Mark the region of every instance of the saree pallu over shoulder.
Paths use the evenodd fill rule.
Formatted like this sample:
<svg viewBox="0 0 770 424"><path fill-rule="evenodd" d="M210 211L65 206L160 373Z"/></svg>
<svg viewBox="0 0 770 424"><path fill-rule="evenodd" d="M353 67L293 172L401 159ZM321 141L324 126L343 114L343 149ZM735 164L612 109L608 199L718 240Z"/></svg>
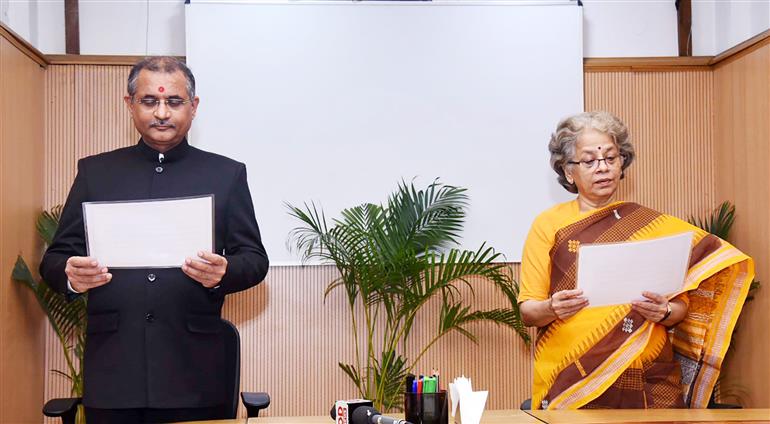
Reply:
<svg viewBox="0 0 770 424"><path fill-rule="evenodd" d="M645 240L693 231L694 237L689 266L683 289L670 298L686 292L689 298L688 316L675 328L672 341L664 327L646 320L627 305L586 308L567 320L556 320L539 331L534 351L535 363L532 408L571 409L585 407L610 389L625 388L626 376L638 367L642 370L659 369L660 362L652 365L652 358L670 356L673 344L674 355L681 365L681 381L685 407L705 407L715 384L734 327L754 275L753 260L726 242L679 219L633 203L622 202L610 205L558 230L551 251L550 293L576 288L577 252L581 244ZM655 395L664 394L670 398L670 387L647 385L639 389L643 396L638 407L656 407Z"/></svg>

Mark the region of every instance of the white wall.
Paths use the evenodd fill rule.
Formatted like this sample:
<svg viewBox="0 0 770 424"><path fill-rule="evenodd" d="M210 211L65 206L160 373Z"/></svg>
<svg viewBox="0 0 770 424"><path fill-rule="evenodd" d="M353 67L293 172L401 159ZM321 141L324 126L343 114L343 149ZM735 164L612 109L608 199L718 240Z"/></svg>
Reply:
<svg viewBox="0 0 770 424"><path fill-rule="evenodd" d="M80 0L81 54L137 55L150 54L185 55L184 0ZM637 56L653 56L676 55L676 13L672 0L658 1L642 0L626 1L584 0L584 53L588 57ZM64 0L0 0L0 19L46 54L61 54L65 53L64 30ZM149 45L146 38L148 9L149 13ZM2 6L9 10L8 17L2 15ZM529 0L534 3L549 0Z"/></svg>
<svg viewBox="0 0 770 424"><path fill-rule="evenodd" d="M113 55L185 55L185 38L184 0L80 0L79 6L80 42L81 54ZM0 0L0 20L44 53L49 54L65 54L64 0Z"/></svg>
<svg viewBox="0 0 770 424"><path fill-rule="evenodd" d="M677 27L677 13L673 0L654 1L650 0L583 0L584 10L584 57L634 57L657 56L678 56Z"/></svg>
<svg viewBox="0 0 770 424"><path fill-rule="evenodd" d="M137 55L152 54L185 55L184 0L80 0L81 54ZM584 56L592 57L677 56L676 11L673 0L584 0ZM693 54L697 56L718 54L755 35L770 28L770 0L693 0ZM64 22L64 0L0 0L0 21L5 23L44 53L61 54L65 53Z"/></svg>
<svg viewBox="0 0 770 424"><path fill-rule="evenodd" d="M699 1L695 0L692 5L692 54L695 56L712 56L718 53L716 47L716 32L714 29L716 22L716 9L714 1Z"/></svg>
<svg viewBox="0 0 770 424"><path fill-rule="evenodd" d="M81 54L122 55L185 55L185 25L183 0L151 0L147 1L127 0L91 1L80 0L79 12L81 39Z"/></svg>
<svg viewBox="0 0 770 424"><path fill-rule="evenodd" d="M35 47L45 53L64 53L65 49L64 24L64 0L0 0L0 20Z"/></svg>
<svg viewBox="0 0 770 424"><path fill-rule="evenodd" d="M770 28L770 0L729 0L693 0L693 55L700 56L716 55Z"/></svg>

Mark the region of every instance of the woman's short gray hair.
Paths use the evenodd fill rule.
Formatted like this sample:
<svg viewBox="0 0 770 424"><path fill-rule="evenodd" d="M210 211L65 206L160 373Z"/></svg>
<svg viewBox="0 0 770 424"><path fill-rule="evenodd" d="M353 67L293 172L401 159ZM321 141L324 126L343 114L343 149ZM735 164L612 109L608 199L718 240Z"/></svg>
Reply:
<svg viewBox="0 0 770 424"><path fill-rule="evenodd" d="M567 190L572 193L577 193L577 186L567 180L564 169L568 161L574 160L577 140L585 130L592 129L608 135L613 138L619 150L619 154L623 157L621 172L621 180L624 176L624 171L633 161L635 157L635 151L629 136L627 126L617 116L605 111L593 111L578 114L568 117L559 122L555 133L551 135L549 146L551 167L558 175L557 181Z"/></svg>

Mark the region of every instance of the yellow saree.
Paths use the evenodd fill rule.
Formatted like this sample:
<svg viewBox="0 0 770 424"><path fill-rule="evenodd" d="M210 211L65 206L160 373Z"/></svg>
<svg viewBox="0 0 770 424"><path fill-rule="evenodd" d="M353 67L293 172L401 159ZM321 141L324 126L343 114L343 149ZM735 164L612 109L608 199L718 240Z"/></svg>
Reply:
<svg viewBox="0 0 770 424"><path fill-rule="evenodd" d="M633 203L619 202L588 214L582 214L558 227L551 239L547 275L548 295L576 287L577 247L582 243L600 243L645 240L691 231L695 235L684 287L675 295L689 304L687 316L670 333L661 325L647 321L627 305L586 308L566 320L557 320L540 330L534 348L534 373L532 407L546 409L706 407L715 383L735 325L754 275L753 261L728 243L676 218ZM521 301L544 296L530 296L527 286L532 271L523 263ZM523 262L528 260L526 246Z"/></svg>

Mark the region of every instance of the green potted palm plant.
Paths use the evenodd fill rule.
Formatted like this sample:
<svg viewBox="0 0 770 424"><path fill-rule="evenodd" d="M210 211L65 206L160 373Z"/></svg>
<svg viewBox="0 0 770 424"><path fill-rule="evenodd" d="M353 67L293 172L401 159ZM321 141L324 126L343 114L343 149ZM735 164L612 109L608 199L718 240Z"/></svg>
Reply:
<svg viewBox="0 0 770 424"><path fill-rule="evenodd" d="M52 372L65 378L71 382L71 397L83 397L83 388L82 363L85 344L86 312L87 296L83 295L70 300L63 295L51 289L45 282L36 280L23 258L19 256L12 271L12 278L32 290L41 308L45 312L61 346L67 366L67 371L52 370ZM50 211L44 211L38 217L36 224L38 233L47 245L51 243L58 226L61 213L61 206L57 206ZM78 410L77 423L86 423L81 405Z"/></svg>
<svg viewBox="0 0 770 424"><path fill-rule="evenodd" d="M502 258L493 248L483 245L476 250L463 250L456 248L465 221L468 199L465 188L444 185L437 180L419 191L414 184L401 183L385 204L368 203L342 210L340 218L327 222L325 215L313 202L301 208L287 204L290 214L302 223L291 232L290 239L304 260L314 259L335 265L340 275L326 287L325 297L335 290L344 290L351 319L351 331L356 350L355 364L339 363L340 367L356 386L361 397L372 400L380 410L400 409L402 397L402 382L428 350L445 335L456 332L476 343L477 339L468 324L483 321L490 322L512 329L527 343L530 339L521 319L517 301L518 285L513 279L508 265L500 262ZM410 336L419 311L430 301L439 301L440 315L435 333L426 340L411 340ZM479 276L483 282L494 285L506 302L503 308L477 309L471 303L474 283ZM404 347L409 344L421 346L416 357L407 359ZM470 286L470 296L462 296L460 285Z"/></svg>

